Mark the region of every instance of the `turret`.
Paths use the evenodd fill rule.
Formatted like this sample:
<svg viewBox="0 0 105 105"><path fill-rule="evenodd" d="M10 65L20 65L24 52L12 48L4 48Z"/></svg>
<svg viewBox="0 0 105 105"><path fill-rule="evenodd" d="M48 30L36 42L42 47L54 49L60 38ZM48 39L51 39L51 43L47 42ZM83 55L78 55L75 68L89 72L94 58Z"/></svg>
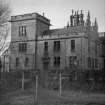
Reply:
<svg viewBox="0 0 105 105"><path fill-rule="evenodd" d="M86 26L91 26L90 16L90 12L88 10L88 13L86 21Z"/></svg>
<svg viewBox="0 0 105 105"><path fill-rule="evenodd" d="M90 30L91 25L90 16L90 12L88 10L88 13L86 21L86 26L87 30Z"/></svg>
<svg viewBox="0 0 105 105"><path fill-rule="evenodd" d="M98 31L98 25L96 17L95 19L93 29L93 30Z"/></svg>
<svg viewBox="0 0 105 105"><path fill-rule="evenodd" d="M79 15L77 10L77 18L76 16L77 27L79 24Z"/></svg>
<svg viewBox="0 0 105 105"><path fill-rule="evenodd" d="M70 23L72 27L73 25L73 18L74 16L73 15L74 11L72 9L72 15L70 17Z"/></svg>
<svg viewBox="0 0 105 105"><path fill-rule="evenodd" d="M75 10L74 21L74 26L77 26L77 14Z"/></svg>
<svg viewBox="0 0 105 105"><path fill-rule="evenodd" d="M83 16L84 16L82 12L82 11L81 9L80 18L80 23L78 24L83 25L84 25L84 21Z"/></svg>

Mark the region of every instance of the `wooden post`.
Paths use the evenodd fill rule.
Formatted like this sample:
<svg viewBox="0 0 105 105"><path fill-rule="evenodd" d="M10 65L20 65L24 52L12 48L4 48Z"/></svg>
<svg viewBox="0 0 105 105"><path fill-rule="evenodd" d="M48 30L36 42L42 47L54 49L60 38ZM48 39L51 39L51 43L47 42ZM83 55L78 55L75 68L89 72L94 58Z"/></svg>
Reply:
<svg viewBox="0 0 105 105"><path fill-rule="evenodd" d="M38 75L36 75L36 91L35 94L36 92L35 96L35 100L37 104L38 100Z"/></svg>
<svg viewBox="0 0 105 105"><path fill-rule="evenodd" d="M24 70L22 73L22 90L24 90Z"/></svg>
<svg viewBox="0 0 105 105"><path fill-rule="evenodd" d="M59 78L60 76L59 80L60 78L60 82L59 93L60 97L62 94L62 79L61 70L60 73Z"/></svg>

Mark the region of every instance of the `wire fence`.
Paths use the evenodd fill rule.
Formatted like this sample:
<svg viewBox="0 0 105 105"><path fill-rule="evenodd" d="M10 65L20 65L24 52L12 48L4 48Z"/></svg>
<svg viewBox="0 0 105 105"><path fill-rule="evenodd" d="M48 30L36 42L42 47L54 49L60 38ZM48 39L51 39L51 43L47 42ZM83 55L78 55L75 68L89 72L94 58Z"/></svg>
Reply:
<svg viewBox="0 0 105 105"><path fill-rule="evenodd" d="M62 90L66 90L67 88L67 90L71 89L76 90L74 89L79 90L77 89L84 90L92 90L97 91L97 90L101 91L105 91L105 74L104 70L102 71L96 71L92 72L86 71L73 72L68 74L69 73L63 73L61 74L62 86ZM24 89L31 88L34 86L35 86L35 73L34 75L33 71L9 71L11 72L1 72L0 87L1 94L2 93L8 91L12 91L17 89L21 89L22 87L22 80L23 76L22 78L23 72L24 72ZM49 72L43 74L43 77L40 76L40 73L39 75L39 79L38 84L43 87L48 89L59 90L60 80L59 75L59 71L58 73L52 72L47 73ZM75 77L76 75L76 79Z"/></svg>

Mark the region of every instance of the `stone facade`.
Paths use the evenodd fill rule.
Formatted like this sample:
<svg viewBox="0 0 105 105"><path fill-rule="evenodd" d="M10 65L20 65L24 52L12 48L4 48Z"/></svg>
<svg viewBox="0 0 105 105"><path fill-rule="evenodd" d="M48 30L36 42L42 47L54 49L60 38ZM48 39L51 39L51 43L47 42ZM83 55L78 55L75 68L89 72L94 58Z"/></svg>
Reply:
<svg viewBox="0 0 105 105"><path fill-rule="evenodd" d="M22 15L14 16L11 17L11 43L10 47L11 51L11 60L10 64L11 62L10 69L12 70L19 69L19 70L21 69L30 70L34 69L35 50L36 42L35 44L36 37L41 35L42 33L42 31L47 30L49 29L50 21L44 17L36 13L31 13L33 14L26 14ZM16 58L17 60L17 67L16 64ZM27 63L25 66L25 62Z"/></svg>
<svg viewBox="0 0 105 105"><path fill-rule="evenodd" d="M103 61L102 65L103 64L102 68L103 66L103 70L105 70L105 32L101 32L100 34L99 32L100 39L102 50L99 52L101 52L101 56Z"/></svg>
<svg viewBox="0 0 105 105"><path fill-rule="evenodd" d="M81 13L75 12L74 14L72 11L72 15L70 17L70 26L68 23L67 27L60 29L56 29L50 30L49 28L50 24L50 20L36 13L14 16L11 17L11 47L10 45L11 53L11 69L13 70L17 69L34 70L35 66L35 56L37 57L36 61L36 65L37 69L43 71L48 69L49 71L52 70L69 70L69 71L73 69L80 70L90 70L94 69L98 70L102 68L102 60L100 56L100 43L98 33L98 27L96 19L93 25L91 25L90 15L89 11L88 13L86 21L83 19L83 14L81 10ZM24 46L22 48L26 51L21 51L21 47L19 52L19 43L26 43L26 45L22 45ZM23 29L23 35L18 35L20 34ZM22 29L21 31L21 27L23 27ZM36 43L36 39L37 37L37 41ZM36 52L36 56L35 55L35 51ZM18 64L15 63L17 62Z"/></svg>

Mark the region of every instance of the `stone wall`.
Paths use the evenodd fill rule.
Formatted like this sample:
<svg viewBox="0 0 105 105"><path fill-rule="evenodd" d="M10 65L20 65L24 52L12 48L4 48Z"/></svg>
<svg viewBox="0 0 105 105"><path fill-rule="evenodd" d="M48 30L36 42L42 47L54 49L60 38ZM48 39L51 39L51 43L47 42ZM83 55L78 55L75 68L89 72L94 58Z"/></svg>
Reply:
<svg viewBox="0 0 105 105"><path fill-rule="evenodd" d="M26 14L22 15L14 16L11 17L11 46L10 44L11 55L10 60L11 58L11 64L10 68L13 69L32 69L30 70L34 69L35 59L35 41L36 35L38 35L42 34L44 30L48 30L49 28L50 22L51 21L42 16L36 13L31 13L33 14ZM27 51L25 52L19 52L19 43L27 43ZM19 27L22 26L26 26L26 36L19 36ZM28 57L29 61L27 62L29 62L28 67L24 67L25 58ZM20 61L20 63L19 67L16 68L16 57L18 57Z"/></svg>

